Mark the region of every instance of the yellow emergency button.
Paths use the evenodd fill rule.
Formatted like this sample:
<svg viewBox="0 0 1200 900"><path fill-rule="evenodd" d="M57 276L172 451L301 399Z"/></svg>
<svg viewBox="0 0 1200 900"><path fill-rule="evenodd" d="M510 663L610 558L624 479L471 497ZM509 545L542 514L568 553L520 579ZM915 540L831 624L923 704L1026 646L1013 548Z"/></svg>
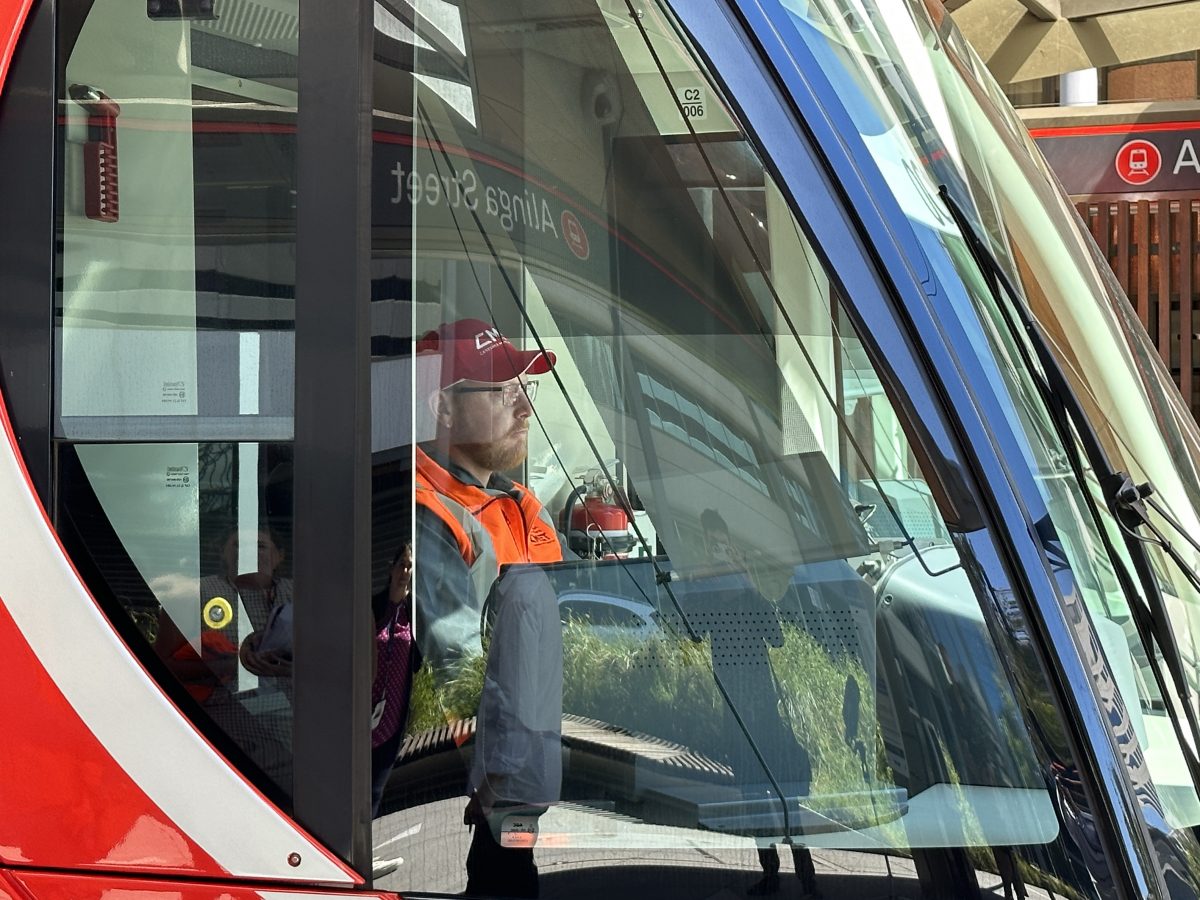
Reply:
<svg viewBox="0 0 1200 900"><path fill-rule="evenodd" d="M213 629L222 629L232 622L233 614L232 606L226 598L218 596L209 600L203 608L202 617L204 624Z"/></svg>

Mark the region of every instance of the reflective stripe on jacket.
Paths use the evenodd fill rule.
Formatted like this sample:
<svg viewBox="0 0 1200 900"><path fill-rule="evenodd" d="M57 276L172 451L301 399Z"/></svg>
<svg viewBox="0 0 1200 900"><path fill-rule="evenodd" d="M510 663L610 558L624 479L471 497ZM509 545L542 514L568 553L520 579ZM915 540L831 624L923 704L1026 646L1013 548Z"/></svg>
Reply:
<svg viewBox="0 0 1200 900"><path fill-rule="evenodd" d="M448 662L452 657L479 653L479 621L486 598L502 566L514 563L546 563L562 561L562 549L551 519L535 496L525 486L514 483L510 491L463 483L421 450L417 448L414 501L446 525L467 568L471 597L440 597L434 603L443 621L418 622L418 632L425 631L421 646L433 664ZM418 571L423 560L419 542L415 549ZM422 612L421 597L418 593L418 619Z"/></svg>

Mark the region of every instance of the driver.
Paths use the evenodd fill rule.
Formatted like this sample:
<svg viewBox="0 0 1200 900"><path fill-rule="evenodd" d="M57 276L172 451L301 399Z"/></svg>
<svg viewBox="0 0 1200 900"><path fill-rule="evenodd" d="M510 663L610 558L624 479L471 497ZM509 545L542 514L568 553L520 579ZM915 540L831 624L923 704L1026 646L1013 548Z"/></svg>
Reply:
<svg viewBox="0 0 1200 900"><path fill-rule="evenodd" d="M416 449L415 495L417 539L416 596L419 644L424 657L436 670L451 668L460 660L481 654L480 623L483 603L502 566L513 563L545 563L561 561L564 555L551 518L530 490L502 474L522 464L527 456L528 426L537 384L529 377L549 372L556 360L552 351L520 351L494 327L478 319L462 319L426 333L415 346L418 356L440 354L440 387L429 400L437 425L436 439Z"/></svg>

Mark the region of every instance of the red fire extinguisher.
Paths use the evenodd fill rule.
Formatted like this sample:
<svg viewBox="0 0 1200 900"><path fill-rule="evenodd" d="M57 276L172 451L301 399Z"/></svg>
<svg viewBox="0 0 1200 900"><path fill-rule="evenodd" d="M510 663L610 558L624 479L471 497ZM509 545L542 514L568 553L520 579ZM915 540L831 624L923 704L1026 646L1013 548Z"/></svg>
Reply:
<svg viewBox="0 0 1200 900"><path fill-rule="evenodd" d="M573 491L566 504L564 515L569 547L582 557L600 559L625 557L631 551L636 537L630 532L630 520L625 508L610 485L598 476L594 481L583 483Z"/></svg>
<svg viewBox="0 0 1200 900"><path fill-rule="evenodd" d="M119 105L99 89L85 85L71 85L69 95L87 111L87 139L83 146L84 176L84 212L88 219L105 222L116 222L119 218L119 193L116 120L121 110Z"/></svg>

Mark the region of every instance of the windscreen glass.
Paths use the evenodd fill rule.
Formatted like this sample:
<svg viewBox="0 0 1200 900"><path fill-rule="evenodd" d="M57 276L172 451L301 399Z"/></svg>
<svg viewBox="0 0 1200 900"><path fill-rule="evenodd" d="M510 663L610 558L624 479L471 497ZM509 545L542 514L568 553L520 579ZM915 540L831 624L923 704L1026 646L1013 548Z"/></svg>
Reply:
<svg viewBox="0 0 1200 900"><path fill-rule="evenodd" d="M988 889L1093 896L1085 833L1056 810L1085 808L1084 796L1052 773L1072 770L1061 725L1017 685L1044 684L1013 593L987 581L972 549L943 519L898 400L847 312L849 302L715 83L662 6L587 2L511 4L430 2L376 6L372 350L377 722L372 734L377 885L403 891L574 897L593 889L690 896L787 890L831 896L971 896ZM984 608L1009 616L1003 653Z"/></svg>
<svg viewBox="0 0 1200 900"><path fill-rule="evenodd" d="M1014 591L987 578L988 531L959 534L938 509L937 474L914 446L903 386L889 381L842 288L709 72L661 3L388 1L374 4L371 363L373 613L371 765L376 885L403 891L505 895L804 893L830 896L973 896L989 890L1081 898L1105 893L1091 814ZM60 15L60 198L54 394L56 527L90 588L183 709L261 786L286 805L292 765L291 577L297 8L284 0L217 0L215 18L174 19L152 6L100 0ZM1118 679L1150 724L1165 702L1155 694L1080 490L1061 486L1046 418L1020 366L995 364L1034 465L1047 474L1048 505L1090 606L1111 605L1107 643L1131 660ZM912 52L856 56L832 14L802 17L846 76L845 94L884 122L889 103L872 67L929 72ZM893 124L871 130L907 206L965 270L971 261L924 185L908 133ZM991 358L1016 359L995 310L982 306L973 337ZM1185 823L1195 796L1180 788L1166 815Z"/></svg>
<svg viewBox="0 0 1200 900"><path fill-rule="evenodd" d="M932 300L960 320L1008 418L1025 437L1026 462L1036 471L1046 509L1035 514L1052 565L1071 572L1069 595L1077 587L1091 615L1120 692L1112 718L1120 734L1135 733L1143 751L1126 758L1150 823L1194 847L1185 829L1200 821L1200 805L1183 755L1194 743L1158 643L1139 632L1131 604L1145 604L1143 586L1118 578L1118 571L1135 572L1121 525L1108 513L1099 482L1073 429L1057 429L1044 389L1045 375L1019 328L1010 297L994 296L938 191L941 186L965 209L1045 333L1115 467L1156 485L1159 499L1187 533L1196 533L1196 429L1105 265L1094 252L1027 135L989 75L937 3L863 4L850 0L782 0L794 36L827 64L821 68L841 90L851 117L924 248L946 295ZM1150 542L1148 567L1164 600L1192 697L1197 689L1195 589L1158 546ZM1160 516L1158 521L1194 568L1197 559Z"/></svg>

